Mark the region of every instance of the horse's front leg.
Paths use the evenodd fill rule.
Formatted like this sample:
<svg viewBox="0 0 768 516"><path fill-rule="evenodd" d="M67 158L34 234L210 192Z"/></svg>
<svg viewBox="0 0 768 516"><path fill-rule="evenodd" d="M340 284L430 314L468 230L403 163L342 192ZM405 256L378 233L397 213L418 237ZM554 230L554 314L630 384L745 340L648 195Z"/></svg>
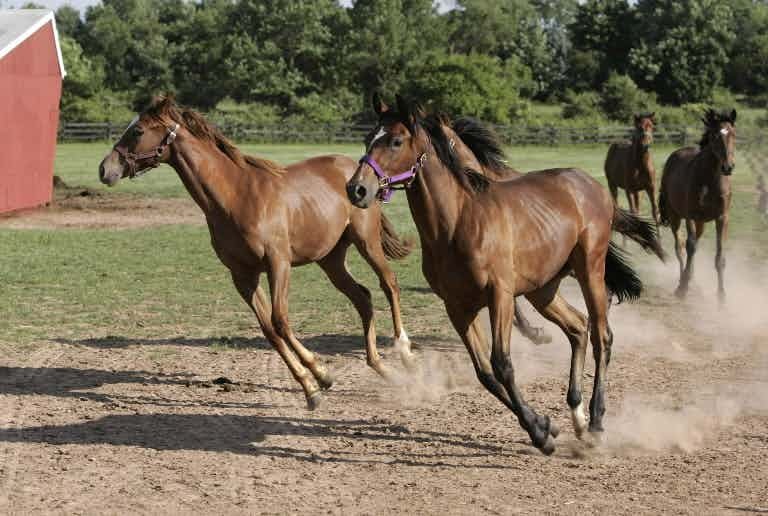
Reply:
<svg viewBox="0 0 768 516"><path fill-rule="evenodd" d="M252 310L256 316L264 336L279 354L289 369L294 378L299 382L304 392L310 410L316 408L319 402L319 389L312 380L312 376L297 358L285 341L274 329L271 319L271 309L263 291L259 286L259 274L248 271L232 272L232 278L240 295Z"/></svg>
<svg viewBox="0 0 768 516"><path fill-rule="evenodd" d="M513 365L509 356L511 332L514 316L515 297L511 288L503 284L495 284L490 287L489 311L492 334L492 341L491 362L496 380L504 386L511 403L511 408L517 417L520 424L528 433L534 445L547 455L553 453L555 448L554 439L557 433L556 429L552 427L550 420L547 416L539 416L525 402L516 385Z"/></svg>
<svg viewBox="0 0 768 516"><path fill-rule="evenodd" d="M726 261L723 250L724 241L727 237L728 218L728 214L724 213L720 218L716 219L716 250L715 265L718 276L718 296L721 303L725 303L724 272Z"/></svg>
<svg viewBox="0 0 768 516"><path fill-rule="evenodd" d="M299 358L304 366L310 370L322 389L329 389L332 385L333 381L331 376L314 353L304 347L293 333L288 320L288 294L290 275L290 263L288 259L283 257L270 257L268 274L270 286L272 305L272 323L276 332L288 343Z"/></svg>

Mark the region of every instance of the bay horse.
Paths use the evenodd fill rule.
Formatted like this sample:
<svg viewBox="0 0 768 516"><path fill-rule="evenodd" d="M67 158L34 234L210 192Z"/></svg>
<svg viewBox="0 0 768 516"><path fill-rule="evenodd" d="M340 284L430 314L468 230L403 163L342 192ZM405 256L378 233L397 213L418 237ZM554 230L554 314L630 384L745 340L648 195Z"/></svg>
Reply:
<svg viewBox="0 0 768 516"><path fill-rule="evenodd" d="M411 366L410 342L400 316L399 286L386 260L404 258L410 251L410 244L400 240L377 204L371 211L352 207L345 194L345 184L355 171L357 162L341 155L315 157L283 168L270 161L243 154L213 126L195 111L177 106L171 97L157 99L133 121L98 167L102 183L113 186L123 177L135 177L162 163L167 163L176 171L190 195L205 214L213 248L220 260L229 270L236 289L256 316L264 336L278 352L304 391L309 409L317 408L321 400L320 389L331 388L333 379L316 355L304 347L294 334L288 320L288 292L291 267L316 262L337 289L350 299L362 318L368 365L387 378L390 374L381 361L377 349L370 292L353 278L346 267L345 258L349 245L354 245L375 272L390 303L395 335L395 347L406 365ZM270 287L271 307L259 283L262 273L266 273Z"/></svg>
<svg viewBox="0 0 768 516"><path fill-rule="evenodd" d="M672 231L680 270L680 282L675 292L678 297L686 297L692 275L697 244L704 230L705 223L715 220L716 232L716 249L715 266L718 276L718 296L722 303L725 299L724 278L725 258L723 252L723 243L727 236L728 222L731 199L731 175L735 166L735 133L736 111L719 113L709 108L702 120L706 128L698 147L686 147L677 150L670 155L664 166L661 183L659 205L662 225L668 225ZM686 226L687 238L685 243L686 261L683 262L683 243L678 233L683 219Z"/></svg>
<svg viewBox="0 0 768 516"><path fill-rule="evenodd" d="M649 198L653 218L658 226L659 220L658 210L656 200L655 181L656 173L650 151L653 140L653 133L655 122L655 113L648 113L634 115L634 130L630 142L614 143L610 146L605 160L604 169L609 189L615 202L617 202L619 188L623 188L626 192L629 211L638 216L640 199L639 192L644 190Z"/></svg>
<svg viewBox="0 0 768 516"><path fill-rule="evenodd" d="M663 258L655 226L615 206L610 194L594 179L579 169L555 169L531 172L511 181L493 181L456 157L469 155L447 120L437 114L428 115L398 96L395 109L380 103L375 108L379 121L357 171L347 184L347 193L354 205L364 208L375 205L375 198L398 185L405 188L409 206L421 241L423 274L434 291L444 302L449 318L467 348L480 383L514 413L536 447L548 455L555 450L554 439L560 432L547 416L540 416L526 403L516 385L509 349L516 295L524 295L539 312L565 332L573 348L567 399L577 437L583 437L588 426L581 395L587 336L591 333L596 369L588 430L602 432L602 419L605 409L605 381L613 337L607 321L608 289L621 301L638 298L643 285L619 248L609 241L612 230L621 232ZM589 320L558 294L560 281L573 269L588 307ZM486 306L489 310L492 337L490 354L477 313ZM473 167L481 167L476 158Z"/></svg>

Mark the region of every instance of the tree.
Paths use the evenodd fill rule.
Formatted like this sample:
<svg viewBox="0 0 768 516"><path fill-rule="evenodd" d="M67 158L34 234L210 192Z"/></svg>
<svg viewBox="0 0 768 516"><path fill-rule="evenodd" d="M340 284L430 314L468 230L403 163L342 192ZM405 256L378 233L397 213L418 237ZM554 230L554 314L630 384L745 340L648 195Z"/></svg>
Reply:
<svg viewBox="0 0 768 516"><path fill-rule="evenodd" d="M715 86L722 83L723 73L728 62L728 51L734 39L733 14L728 4L719 0L640 0L637 5L639 25L638 44L629 52L629 61L632 65L631 74L640 84L656 91L663 101L677 103L696 102L710 99Z"/></svg>
<svg viewBox="0 0 768 516"><path fill-rule="evenodd" d="M165 36L166 25L159 22L159 14L163 1L141 0L104 0L103 4L89 7L86 12L86 23L81 43L86 54L90 56L98 56L106 72L105 85L113 90L135 92L137 97L143 97L152 92L173 90L172 71L169 46Z"/></svg>
<svg viewBox="0 0 768 516"><path fill-rule="evenodd" d="M510 123L514 117L522 115L528 104L520 99L520 83L525 81L526 74L530 79L530 71L515 58L511 58L503 65L498 58L475 53L467 55L436 55L426 59L406 91L408 96L432 108L455 116L464 115L471 115L491 122Z"/></svg>
<svg viewBox="0 0 768 516"><path fill-rule="evenodd" d="M544 13L540 14L529 0L464 0L459 3L460 9L451 12L449 18L452 28L450 41L452 51L465 54L477 53L495 56L503 62L513 57L517 58L532 71L534 89L525 93L529 96L547 95L559 72L558 65L546 31L543 14L552 15L552 11L544 2L540 3Z"/></svg>
<svg viewBox="0 0 768 516"><path fill-rule="evenodd" d="M60 35L65 35L77 39L83 28L83 23L80 17L80 11L69 5L64 5L55 10L55 16L57 28Z"/></svg>
<svg viewBox="0 0 768 516"><path fill-rule="evenodd" d="M726 85L736 91L756 95L768 93L768 3L750 0L732 0L730 4L734 19L733 26L738 28L738 35L729 51L729 60L724 78Z"/></svg>
<svg viewBox="0 0 768 516"><path fill-rule="evenodd" d="M575 90L597 89L608 77L612 71L622 74L627 72L627 59L635 34L635 19L632 7L627 0L588 0L579 6L570 28L574 50L569 61L570 66L576 79L572 86Z"/></svg>
<svg viewBox="0 0 768 516"><path fill-rule="evenodd" d="M602 110L609 118L618 122L627 123L635 113L642 111L647 111L651 109L655 103L653 96L639 89L633 80L627 76L614 73L610 75L608 79L603 85L600 98L600 106Z"/></svg>
<svg viewBox="0 0 768 516"><path fill-rule="evenodd" d="M351 25L348 35L349 52L344 64L350 78L349 89L360 93L362 98L369 98L372 91L380 91L388 95L394 95L414 76L413 70L428 60L431 52L443 50L447 44L447 35L442 17L438 16L431 0L357 0L349 12Z"/></svg>

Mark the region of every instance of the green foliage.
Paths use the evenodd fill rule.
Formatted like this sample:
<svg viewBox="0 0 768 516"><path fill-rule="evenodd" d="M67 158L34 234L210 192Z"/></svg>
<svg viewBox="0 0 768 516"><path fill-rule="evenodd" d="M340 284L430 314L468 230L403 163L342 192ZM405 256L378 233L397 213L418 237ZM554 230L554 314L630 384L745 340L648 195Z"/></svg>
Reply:
<svg viewBox="0 0 768 516"><path fill-rule="evenodd" d="M282 114L279 108L273 105L253 103L238 103L228 98L221 101L207 113L208 117L216 122L230 125L247 124L272 124L277 123L282 119Z"/></svg>
<svg viewBox="0 0 768 516"><path fill-rule="evenodd" d="M566 119L594 119L602 117L600 105L601 101L600 96L595 92L588 91L579 93L570 90L566 92L564 104L562 110L562 117Z"/></svg>
<svg viewBox="0 0 768 516"><path fill-rule="evenodd" d="M632 66L632 74L640 84L655 90L664 102L681 103L711 99L714 88L722 81L723 70L728 62L728 49L734 39L733 14L728 4L717 0L642 0L637 3L639 43L629 52L629 61Z"/></svg>
<svg viewBox="0 0 768 516"><path fill-rule="evenodd" d="M656 104L654 96L639 89L630 77L613 73L603 85L600 97L600 105L606 116L612 120L625 123L630 122L634 113L652 110Z"/></svg>
<svg viewBox="0 0 768 516"><path fill-rule="evenodd" d="M407 88L408 95L435 109L455 115L470 115L492 122L507 123L526 114L527 103L521 100L519 93L522 84L530 80L530 72L513 57L501 66L497 58L479 54L461 55L435 56L426 60Z"/></svg>

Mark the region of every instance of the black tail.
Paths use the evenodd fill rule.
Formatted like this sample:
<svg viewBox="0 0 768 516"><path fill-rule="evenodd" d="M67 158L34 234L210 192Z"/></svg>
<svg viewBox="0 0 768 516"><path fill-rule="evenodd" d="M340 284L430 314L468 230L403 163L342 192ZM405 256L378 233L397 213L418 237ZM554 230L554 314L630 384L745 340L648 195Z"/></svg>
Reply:
<svg viewBox="0 0 768 516"><path fill-rule="evenodd" d="M659 239L658 230L654 224L627 211L616 206L614 212L614 217L612 229L628 237L637 243L647 252L652 252L663 261L665 261L665 253L660 243Z"/></svg>
<svg viewBox="0 0 768 516"><path fill-rule="evenodd" d="M669 226L670 224L665 190L662 185L659 197L658 203L660 224L664 226Z"/></svg>
<svg viewBox="0 0 768 516"><path fill-rule="evenodd" d="M401 239L396 232L392 224L381 210L381 229L380 233L382 246L384 252L387 259L392 260L399 260L404 258L409 255L413 247L413 242L408 239Z"/></svg>
<svg viewBox="0 0 768 516"><path fill-rule="evenodd" d="M606 258L604 278L606 286L610 292L618 298L618 302L637 300L641 295L643 288L642 282L629 263L625 252L613 242L610 242Z"/></svg>

